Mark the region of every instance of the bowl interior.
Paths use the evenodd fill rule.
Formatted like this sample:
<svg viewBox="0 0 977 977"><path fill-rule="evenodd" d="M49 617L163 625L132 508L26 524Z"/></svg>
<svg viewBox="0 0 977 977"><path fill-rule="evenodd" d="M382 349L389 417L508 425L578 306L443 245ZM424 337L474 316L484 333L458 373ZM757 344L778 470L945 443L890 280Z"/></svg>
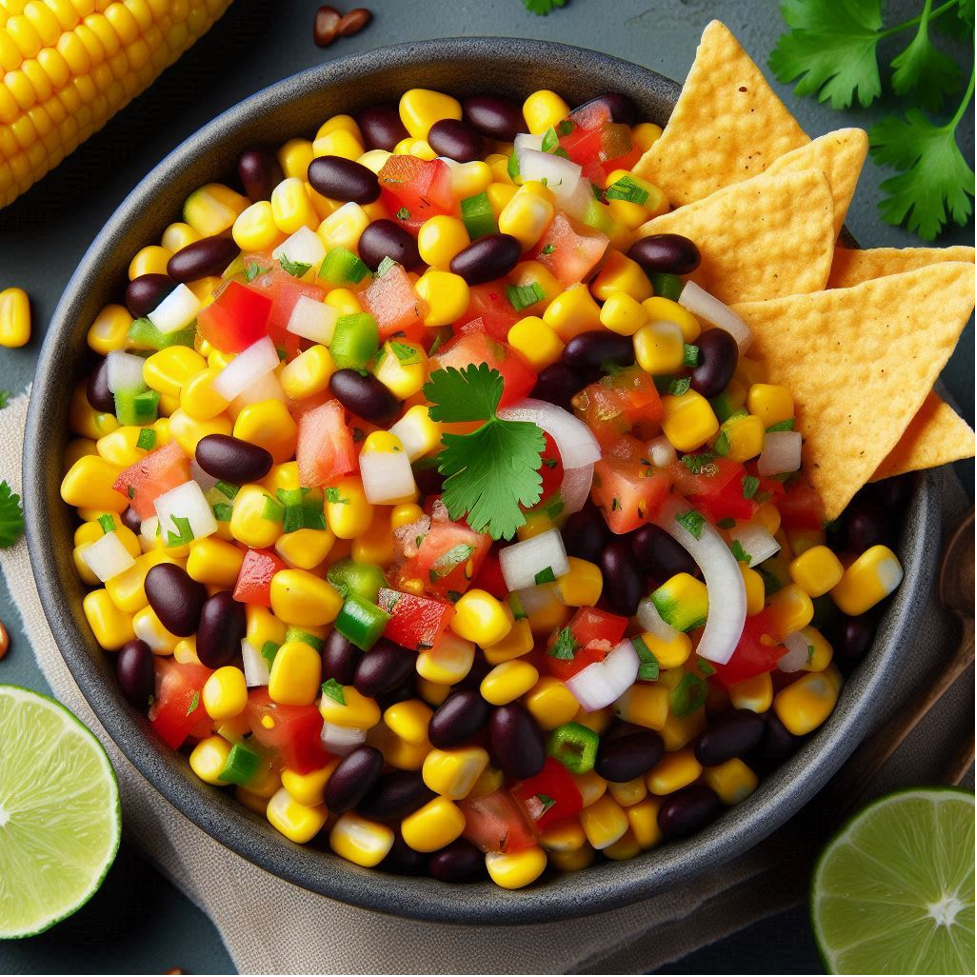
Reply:
<svg viewBox="0 0 977 977"><path fill-rule="evenodd" d="M272 86L226 112L164 159L129 195L85 255L53 317L41 355L32 395L25 448L25 497L35 501L27 510L29 550L43 605L72 674L115 742L172 804L221 843L278 876L309 889L354 904L404 916L449 922L526 923L592 913L630 903L710 870L764 838L809 799L858 743L890 672L911 643L916 624L912 602L931 582L938 548L939 513L931 480L920 477L902 529L900 555L908 573L883 620L873 649L845 687L836 711L826 725L748 799L690 840L668 845L626 862L598 864L586 871L555 877L521 892L505 892L488 883L452 887L432 880L391 876L353 866L320 847L294 845L224 792L201 783L190 771L185 758L164 748L149 734L147 720L127 704L117 688L113 661L94 642L80 606L85 592L70 559L73 515L60 500L61 457L68 437L67 410L71 385L86 367L86 330L103 305L120 299L131 254L158 238L167 224L179 218L183 200L194 188L213 180L231 179L237 154L254 143L277 145L296 135L311 135L328 116L398 99L408 87L426 87L461 95L490 91L523 98L531 91L550 87L574 105L607 91L622 91L636 101L641 117L664 125L680 89L675 82L635 65L597 53L551 43L500 38L474 38L406 44L331 62Z"/></svg>

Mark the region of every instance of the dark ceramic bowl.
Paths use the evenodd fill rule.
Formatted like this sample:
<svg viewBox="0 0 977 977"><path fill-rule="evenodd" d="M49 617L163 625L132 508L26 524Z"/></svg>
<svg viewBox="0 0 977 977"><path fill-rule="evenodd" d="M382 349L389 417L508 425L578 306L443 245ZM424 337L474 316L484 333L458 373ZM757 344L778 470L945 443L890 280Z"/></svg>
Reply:
<svg viewBox="0 0 977 977"><path fill-rule="evenodd" d="M454 887L434 880L392 876L354 866L318 847L294 845L227 793L199 782L184 757L162 746L150 733L146 719L126 703L116 683L113 658L98 648L82 614L83 587L71 562L73 514L58 497L71 384L84 369L87 328L103 305L120 298L130 257L179 216L183 199L200 184L229 177L238 153L253 143L277 143L312 132L327 117L382 101L395 102L404 90L418 85L461 95L491 90L522 98L535 89L552 88L574 105L607 91L626 92L638 105L641 117L665 124L680 86L652 71L591 51L536 41L478 38L407 44L330 62L268 88L220 116L163 160L128 196L85 255L54 314L40 357L28 418L24 486L30 554L43 605L70 671L109 734L146 778L179 810L221 843L275 875L314 891L356 905L404 916L449 922L525 923L571 917L619 907L695 878L762 840L810 799L859 742L881 703L888 682L911 645L936 561L940 514L932 482L919 478L902 529L900 552L907 577L882 620L874 646L845 687L833 716L801 750L763 783L754 794L690 840L669 844L628 861L602 863L577 873L550 877L525 890L508 893L488 882Z"/></svg>

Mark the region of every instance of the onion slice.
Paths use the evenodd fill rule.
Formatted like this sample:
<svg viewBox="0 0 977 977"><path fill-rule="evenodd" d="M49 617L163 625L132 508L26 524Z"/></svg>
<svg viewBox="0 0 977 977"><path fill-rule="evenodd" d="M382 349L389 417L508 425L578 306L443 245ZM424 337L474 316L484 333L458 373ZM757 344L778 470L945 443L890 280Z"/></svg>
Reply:
<svg viewBox="0 0 977 977"><path fill-rule="evenodd" d="M236 356L224 367L213 381L212 388L229 402L278 367L280 360L274 343L270 337L265 336L248 347Z"/></svg>
<svg viewBox="0 0 977 977"><path fill-rule="evenodd" d="M603 661L591 664L566 680L565 684L585 711L593 712L611 704L623 694L636 680L640 664L639 656L630 639L625 639L612 649Z"/></svg>
<svg viewBox="0 0 977 977"><path fill-rule="evenodd" d="M638 622L645 632L650 633L666 642L672 641L680 632L665 621L661 616L653 601L649 598L645 598L639 603L636 615Z"/></svg>
<svg viewBox="0 0 977 977"><path fill-rule="evenodd" d="M698 538L677 520L681 514L696 511L688 502L676 496L671 496L653 522L666 532L685 548L701 570L708 593L709 603L706 625L698 646L697 655L722 665L728 662L741 638L746 617L746 598L744 580L736 561L720 534L702 517Z"/></svg>
<svg viewBox="0 0 977 977"><path fill-rule="evenodd" d="M744 321L726 305L692 281L686 281L678 300L681 305L694 315L705 320L715 327L720 328L730 333L737 343L740 354L746 353L752 341L752 333Z"/></svg>
<svg viewBox="0 0 977 977"><path fill-rule="evenodd" d="M564 479L561 485L560 492L563 508L562 513L569 515L581 510L589 497L593 480L594 464L589 464L564 470Z"/></svg>

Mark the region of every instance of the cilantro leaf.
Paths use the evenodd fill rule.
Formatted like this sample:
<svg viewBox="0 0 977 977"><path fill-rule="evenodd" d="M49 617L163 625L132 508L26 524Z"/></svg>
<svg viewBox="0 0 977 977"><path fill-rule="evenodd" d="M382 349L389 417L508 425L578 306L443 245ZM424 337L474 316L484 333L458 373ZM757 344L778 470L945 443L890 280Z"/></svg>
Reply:
<svg viewBox="0 0 977 977"><path fill-rule="evenodd" d="M697 710L705 703L707 692L707 684L703 679L691 672L685 672L680 682L670 693L670 704L673 714L678 718L684 718Z"/></svg>
<svg viewBox="0 0 977 977"><path fill-rule="evenodd" d="M321 685L321 693L341 705L346 705L346 703L343 685L334 678L330 678Z"/></svg>
<svg viewBox="0 0 977 977"><path fill-rule="evenodd" d="M929 37L929 28L933 0L926 0L916 34L911 43L890 62L893 72L891 81L894 92L899 96L912 92L921 107L933 110L938 109L946 96L959 89L961 81L961 71L956 62L934 46Z"/></svg>
<svg viewBox="0 0 977 977"><path fill-rule="evenodd" d="M290 260L286 255L282 254L279 259L282 269L291 275L297 277L301 277L311 268L311 264L303 262L295 261Z"/></svg>
<svg viewBox="0 0 977 977"><path fill-rule="evenodd" d="M677 514L675 518L677 522L681 525L697 540L701 538L703 526L706 520L701 514L691 509L685 512Z"/></svg>
<svg viewBox="0 0 977 977"><path fill-rule="evenodd" d="M742 562L748 564L751 562L752 558L750 554L746 552L742 544L738 539L734 539L730 545L730 549L737 562Z"/></svg>
<svg viewBox="0 0 977 977"><path fill-rule="evenodd" d="M554 9L563 7L567 0L523 0L524 6L528 12L541 16L545 16L552 12Z"/></svg>
<svg viewBox="0 0 977 977"><path fill-rule="evenodd" d="M559 660L573 660L575 651L578 645L569 627L564 627L558 632L557 639L553 646L548 652L549 655Z"/></svg>
<svg viewBox="0 0 977 977"><path fill-rule="evenodd" d="M6 407L9 400L10 392L6 390L0 390L0 410Z"/></svg>
<svg viewBox="0 0 977 977"><path fill-rule="evenodd" d="M1 481L0 486L0 548L9 548L17 542L24 530L24 519L19 496L13 493L6 481Z"/></svg>
<svg viewBox="0 0 977 977"><path fill-rule="evenodd" d="M453 422L481 420L486 421L493 418L503 391L503 380L501 374L484 363L465 367L461 372L453 367L434 371L423 389L424 396L432 403L428 414L432 420Z"/></svg>

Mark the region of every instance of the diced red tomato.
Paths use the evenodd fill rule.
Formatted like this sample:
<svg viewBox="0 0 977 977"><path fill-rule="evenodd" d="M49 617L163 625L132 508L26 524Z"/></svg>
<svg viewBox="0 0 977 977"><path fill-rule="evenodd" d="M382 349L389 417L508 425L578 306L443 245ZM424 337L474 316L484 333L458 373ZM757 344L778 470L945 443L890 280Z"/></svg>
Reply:
<svg viewBox="0 0 977 977"><path fill-rule="evenodd" d="M575 414L588 425L602 447L609 447L637 426L649 430L658 425L663 415L662 403L652 378L639 367L635 366L602 377L600 381L589 385L573 397L572 404Z"/></svg>
<svg viewBox="0 0 977 977"><path fill-rule="evenodd" d="M803 482L794 482L775 503L781 514L783 527L791 529L820 529L824 526L823 507L819 494L814 488Z"/></svg>
<svg viewBox="0 0 977 977"><path fill-rule="evenodd" d="M626 533L651 520L657 515L671 488L671 474L667 470L654 468L643 455L644 446L634 438L626 435L612 446L595 465L591 495L595 504L602 509L608 527L616 534Z"/></svg>
<svg viewBox="0 0 977 977"><path fill-rule="evenodd" d="M381 343L397 332L403 332L409 339L418 340L423 334L423 320L428 311L428 305L414 290L411 280L402 266L396 264L375 280L359 297L365 311L370 312L377 321Z"/></svg>
<svg viewBox="0 0 977 977"><path fill-rule="evenodd" d="M564 629L558 629L551 637L548 643L548 650L544 660L547 668L551 674L564 681L591 664L602 661L623 636L628 624L627 618L591 607L579 608L566 627L574 641L573 659L556 658L550 652L563 635Z"/></svg>
<svg viewBox="0 0 977 977"><path fill-rule="evenodd" d="M316 706L285 705L272 701L265 686L250 690L247 711L247 717L256 741L263 746L278 751L286 768L302 774L324 767L331 758L321 743L323 720Z"/></svg>
<svg viewBox="0 0 977 977"><path fill-rule="evenodd" d="M301 340L298 336L287 331L287 326L295 305L301 296L306 296L321 302L325 296L325 290L317 285L302 281L282 269L276 262L272 269L255 277L249 285L251 289L267 295L271 300L271 307L267 324L267 331L277 347L285 349L289 359L298 352ZM245 267L252 260L267 262L268 258L262 253L244 255Z"/></svg>
<svg viewBox="0 0 977 977"><path fill-rule="evenodd" d="M444 162L438 159L427 161L408 155L394 155L389 158L379 173L382 201L390 213L416 234L420 226L429 218L438 215L452 215L455 211L455 202L451 185L450 170Z"/></svg>
<svg viewBox="0 0 977 977"><path fill-rule="evenodd" d="M715 678L727 688L763 673L772 671L776 666L778 660L785 652L785 648L771 637L774 630L767 611L762 611L758 614L746 618L742 635L729 661L725 664L711 663L715 671Z"/></svg>
<svg viewBox="0 0 977 977"><path fill-rule="evenodd" d="M564 765L548 756L540 773L513 787L512 794L523 806L530 821L539 831L575 815L582 809L582 797L570 773Z"/></svg>
<svg viewBox="0 0 977 977"><path fill-rule="evenodd" d="M539 242L537 260L547 268L564 287L586 280L601 261L609 242L608 237L600 231L578 223L558 210Z"/></svg>
<svg viewBox="0 0 977 977"><path fill-rule="evenodd" d="M491 538L488 534L475 532L463 522L435 519L418 547L415 542L416 553L400 568L399 581L421 580L427 593L440 597L465 593L477 573L491 545Z"/></svg>
<svg viewBox="0 0 977 977"><path fill-rule="evenodd" d="M377 604L392 616L384 631L384 636L402 647L420 651L436 647L455 612L451 603L434 598L424 597L385 588L380 588Z"/></svg>
<svg viewBox="0 0 977 977"><path fill-rule="evenodd" d="M499 557L496 549L492 548L486 555L479 570L475 575L472 582L473 586L489 593L498 599L503 600L507 598L509 591L502 573Z"/></svg>
<svg viewBox="0 0 977 977"><path fill-rule="evenodd" d="M157 657L154 661L156 676L155 700L149 712L152 728L171 749L179 749L188 736L199 738L207 736L212 728L212 722L203 705L201 698L203 687L211 673L210 669L195 663L178 663L173 658Z"/></svg>
<svg viewBox="0 0 977 977"><path fill-rule="evenodd" d="M219 351L235 353L240 352L267 335L272 304L271 297L230 278L219 287L212 302L199 311L197 323L203 338Z"/></svg>
<svg viewBox="0 0 977 977"><path fill-rule="evenodd" d="M300 484L305 487L317 487L327 485L344 475L357 470L358 456L350 429L346 423L342 405L337 400L330 400L320 406L301 415L298 421L298 436L296 454Z"/></svg>
<svg viewBox="0 0 977 977"><path fill-rule="evenodd" d="M532 846L536 843L536 835L526 818L521 806L507 790L499 790L489 794L457 802L464 815L466 824L462 835L483 852L516 852Z"/></svg>
<svg viewBox="0 0 977 977"><path fill-rule="evenodd" d="M679 461L672 467L676 492L688 498L713 524L727 518L747 520L754 515L758 505L753 498L745 498L743 494L743 479L748 475L742 464L723 457L717 457L700 466L697 473Z"/></svg>
<svg viewBox="0 0 977 977"><path fill-rule="evenodd" d="M459 335L430 360L430 371L452 367L460 370L472 364L486 363L501 374L504 386L499 406L507 406L529 395L536 381L536 372L525 357L515 349L493 339L485 332L470 332Z"/></svg>
<svg viewBox="0 0 977 977"><path fill-rule="evenodd" d="M629 127L623 124L612 122L607 106L601 103L589 103L574 111L568 118L573 127L559 136L560 145L571 159L582 167L584 176L603 188L607 174L618 168L630 169L642 153L634 146Z"/></svg>
<svg viewBox="0 0 977 977"><path fill-rule="evenodd" d="M147 519L155 515L154 501L164 493L190 480L190 463L177 442L173 441L148 453L142 458L121 472L112 487L127 498L131 507L138 513L141 519Z"/></svg>
<svg viewBox="0 0 977 977"><path fill-rule="evenodd" d="M564 471L560 454L553 439L549 434L544 432L546 446L541 456L542 463L539 470L542 480L540 499L544 502L560 489L564 478Z"/></svg>
<svg viewBox="0 0 977 977"><path fill-rule="evenodd" d="M241 603L256 604L267 607L271 606L270 590L272 577L280 570L286 569L286 564L273 551L249 548L244 558L233 592L233 598Z"/></svg>
<svg viewBox="0 0 977 977"><path fill-rule="evenodd" d="M504 343L507 339L509 330L520 318L507 297L505 290L506 283L502 280L474 286L470 289L470 302L467 310L454 326L457 332L485 332L492 338Z"/></svg>

